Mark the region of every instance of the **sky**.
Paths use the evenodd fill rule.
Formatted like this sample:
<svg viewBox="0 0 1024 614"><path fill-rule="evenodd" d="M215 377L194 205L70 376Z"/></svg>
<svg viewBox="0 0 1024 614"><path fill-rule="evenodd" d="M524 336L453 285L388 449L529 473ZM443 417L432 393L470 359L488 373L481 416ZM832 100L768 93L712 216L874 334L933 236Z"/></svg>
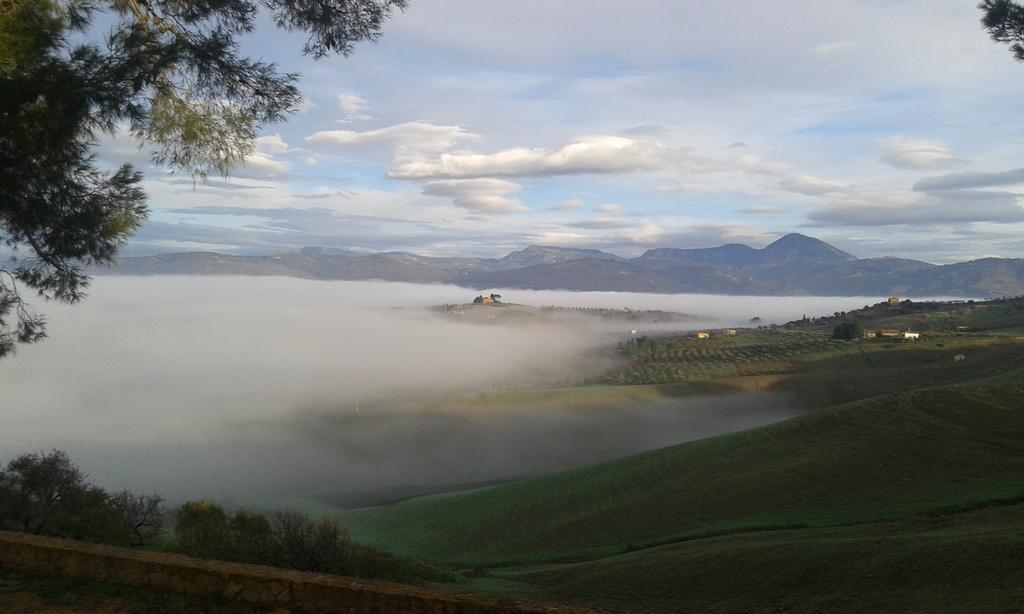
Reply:
<svg viewBox="0 0 1024 614"><path fill-rule="evenodd" d="M628 3L599 0L415 0L386 24L379 42L358 44L353 55L315 61L301 54L304 35L277 30L266 20L242 45L246 52L302 74L303 108L286 122L262 127L253 156L228 179L199 182L149 166L146 151L122 135L102 143L101 158L110 163L132 161L144 168L152 216L128 246L128 254L207 250L229 253L276 253L313 245L368 251L400 250L429 255L499 256L531 244L596 248L631 257L653 247L707 247L735 241L761 247L789 231L815 236L860 257L897 256L944 263L991 256L1024 257L1024 119L1017 104L1024 92L1024 66L983 32L974 0L718 0L638 0Z"/></svg>

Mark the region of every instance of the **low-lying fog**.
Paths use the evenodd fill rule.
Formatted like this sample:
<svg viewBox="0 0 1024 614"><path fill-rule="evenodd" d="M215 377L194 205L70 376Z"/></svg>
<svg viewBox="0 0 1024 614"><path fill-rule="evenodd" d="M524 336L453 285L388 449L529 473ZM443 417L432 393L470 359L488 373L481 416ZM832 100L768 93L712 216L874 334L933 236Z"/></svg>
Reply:
<svg viewBox="0 0 1024 614"><path fill-rule="evenodd" d="M459 287L367 282L322 282L283 278L203 277L97 277L89 299L74 307L35 303L49 317L51 338L0 362L0 400L4 424L0 432L0 461L29 450L64 448L101 486L160 492L173 500L202 497L267 506L309 498L353 506L457 484L481 483L581 465L691 439L773 422L799 411L765 394L693 398L632 397L627 393L602 401L539 402L532 395L497 397L480 393L569 381L602 368L606 347L628 333L623 323L587 326L470 324L427 314L422 308L441 303L469 302L476 293ZM756 314L766 323L860 307L878 298L772 298L500 290L507 301L526 304L668 310L716 316L691 326L743 324Z"/></svg>

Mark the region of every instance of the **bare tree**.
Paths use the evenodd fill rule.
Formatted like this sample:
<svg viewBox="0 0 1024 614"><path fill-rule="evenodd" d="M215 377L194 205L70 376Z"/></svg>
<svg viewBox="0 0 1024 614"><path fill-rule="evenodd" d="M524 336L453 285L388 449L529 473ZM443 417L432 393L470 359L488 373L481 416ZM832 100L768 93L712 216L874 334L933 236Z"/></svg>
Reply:
<svg viewBox="0 0 1024 614"><path fill-rule="evenodd" d="M109 504L117 516L128 535L130 543L135 546L141 546L158 535L163 525L164 513L162 506L163 498L157 494L149 495L138 495L125 490L110 497Z"/></svg>

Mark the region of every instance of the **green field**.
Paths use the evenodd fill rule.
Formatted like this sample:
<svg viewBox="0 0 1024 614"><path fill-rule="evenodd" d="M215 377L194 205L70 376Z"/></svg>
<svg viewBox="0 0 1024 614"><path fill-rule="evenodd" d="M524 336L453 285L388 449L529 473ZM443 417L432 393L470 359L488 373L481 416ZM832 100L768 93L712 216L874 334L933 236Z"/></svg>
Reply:
<svg viewBox="0 0 1024 614"><path fill-rule="evenodd" d="M659 544L724 534L790 527L816 527L894 520L960 506L973 507L1024 496L1024 406L1024 385L1008 385L989 388L958 388L900 394L815 413L759 429L689 443L582 469L470 492L418 498L386 508L353 512L348 521L358 539L438 563L466 567L576 560L610 555Z"/></svg>
<svg viewBox="0 0 1024 614"><path fill-rule="evenodd" d="M676 544L583 563L545 566L526 571L508 570L470 588L523 592L552 600L583 600L595 606L636 611L751 612L983 612L1000 613L1021 611L1024 597L1024 506L1016 505L934 517L920 516L901 522L755 533Z"/></svg>
<svg viewBox="0 0 1024 614"><path fill-rule="evenodd" d="M941 595L969 595L952 589L972 581L993 605L1008 597L1003 584L1024 580L1024 403L1024 384L981 387L955 387L900 394L863 401L746 432L694 442L588 468L475 491L419 498L388 507L350 512L348 521L356 539L455 569L492 568L488 579L471 582L467 589L514 592L623 607L642 595L656 605L681 600L699 609L730 594L737 610L751 609L763 597L824 605L828 599L853 599L852 586L870 586L870 578L881 574L887 583L876 587L876 600L892 599L891 590L910 603L913 591L934 592L936 585L948 589ZM971 569L961 584L944 581L962 565ZM757 578L761 590L743 593L740 586ZM817 583L795 592L786 587L812 578ZM684 576L702 587L695 594ZM710 568L718 580L709 584Z"/></svg>
<svg viewBox="0 0 1024 614"><path fill-rule="evenodd" d="M814 412L766 427L687 443L594 466L481 489L422 497L388 506L346 512L348 523L357 540L467 573L466 590L523 595L632 611L942 611L998 612L1024 610L1024 341L1006 328L983 333L936 335L916 343L838 343L815 331L742 331L737 336L701 340L666 337L626 358L622 370L669 362L688 373L669 386L594 387L589 394L647 394L746 389L772 390L791 395ZM735 366L732 373L707 370L699 377L701 359ZM552 403L564 401L565 390L551 392Z"/></svg>

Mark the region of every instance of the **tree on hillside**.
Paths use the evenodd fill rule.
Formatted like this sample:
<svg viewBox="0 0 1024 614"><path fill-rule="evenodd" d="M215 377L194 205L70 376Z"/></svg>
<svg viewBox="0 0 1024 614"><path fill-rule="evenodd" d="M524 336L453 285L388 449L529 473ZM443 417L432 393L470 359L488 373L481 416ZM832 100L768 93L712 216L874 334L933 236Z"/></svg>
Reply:
<svg viewBox="0 0 1024 614"><path fill-rule="evenodd" d="M859 321L853 320L845 320L840 322L834 327L833 334L833 339L852 340L861 338L864 334L864 330Z"/></svg>
<svg viewBox="0 0 1024 614"><path fill-rule="evenodd" d="M128 237L146 218L145 194L139 185L143 176L128 163L108 172L96 164L94 151L100 135L125 131L151 147L154 163L196 177L226 173L252 152L255 134L262 125L284 119L301 101L294 74L281 72L274 64L245 57L239 50L239 37L253 31L258 10L264 10L280 28L308 33L303 52L317 59L333 53L350 54L356 42L378 38L383 22L408 0L0 0L0 240L10 257L0 265L0 357L12 353L17 343L30 343L45 337L45 320L28 305L22 292L27 288L48 299L73 303L83 298L88 281L83 267L111 262Z"/></svg>
<svg viewBox="0 0 1024 614"><path fill-rule="evenodd" d="M992 38L997 42L1009 44L1009 48L1018 61L1024 61L1024 6L1013 0L983 0L977 7L983 12L982 23Z"/></svg>

